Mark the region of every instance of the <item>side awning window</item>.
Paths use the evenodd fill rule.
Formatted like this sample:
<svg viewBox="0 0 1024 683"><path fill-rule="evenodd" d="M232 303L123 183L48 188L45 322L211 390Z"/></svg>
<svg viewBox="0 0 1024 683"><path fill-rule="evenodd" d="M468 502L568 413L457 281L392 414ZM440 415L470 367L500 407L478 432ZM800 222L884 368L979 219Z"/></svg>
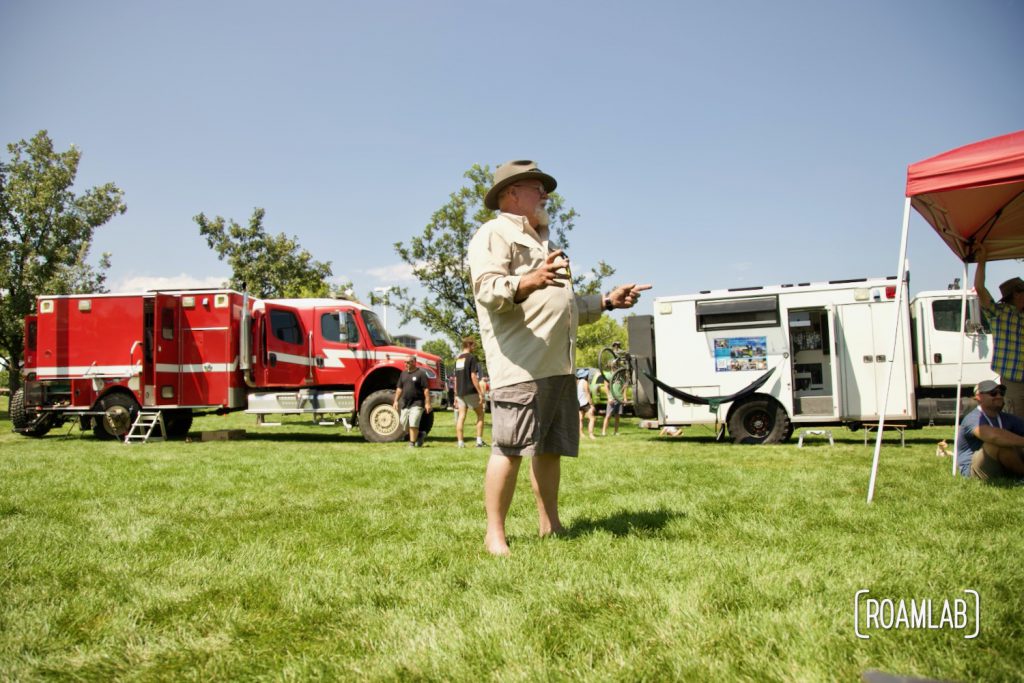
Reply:
<svg viewBox="0 0 1024 683"><path fill-rule="evenodd" d="M738 328L780 326L778 296L709 301L696 302L697 330L714 330Z"/></svg>

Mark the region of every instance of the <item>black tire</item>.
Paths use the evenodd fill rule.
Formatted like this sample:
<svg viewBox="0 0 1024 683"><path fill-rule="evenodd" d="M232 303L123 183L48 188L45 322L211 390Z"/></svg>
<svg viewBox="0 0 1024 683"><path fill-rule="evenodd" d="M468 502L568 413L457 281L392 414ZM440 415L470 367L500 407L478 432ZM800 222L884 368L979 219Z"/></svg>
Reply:
<svg viewBox="0 0 1024 683"><path fill-rule="evenodd" d="M735 406L728 420L729 433L735 444L763 444L782 443L792 435L792 425L784 408L774 399L763 397L749 399Z"/></svg>
<svg viewBox="0 0 1024 683"><path fill-rule="evenodd" d="M425 411L420 421L420 432L424 437L428 436L434 425L434 410L428 413Z"/></svg>
<svg viewBox="0 0 1024 683"><path fill-rule="evenodd" d="M24 408L24 388L19 388L12 395L9 406L9 413L12 424L16 431L26 436L36 438L44 436L52 428L52 417L48 415L37 417Z"/></svg>
<svg viewBox="0 0 1024 683"><path fill-rule="evenodd" d="M122 392L117 392L106 395L98 403L99 409L104 411L104 415L96 419L93 430L96 437L102 439L122 439L128 433L138 414L140 409L139 405L133 396Z"/></svg>
<svg viewBox="0 0 1024 683"><path fill-rule="evenodd" d="M390 389L376 391L365 399L360 407L358 418L359 427L365 439L370 442L379 443L397 442L403 439L404 433L400 425L399 414L393 407L395 391Z"/></svg>
<svg viewBox="0 0 1024 683"><path fill-rule="evenodd" d="M163 415L164 425L167 431L166 438L182 438L188 435L193 422L193 415L191 410L185 409L186 410L164 411Z"/></svg>

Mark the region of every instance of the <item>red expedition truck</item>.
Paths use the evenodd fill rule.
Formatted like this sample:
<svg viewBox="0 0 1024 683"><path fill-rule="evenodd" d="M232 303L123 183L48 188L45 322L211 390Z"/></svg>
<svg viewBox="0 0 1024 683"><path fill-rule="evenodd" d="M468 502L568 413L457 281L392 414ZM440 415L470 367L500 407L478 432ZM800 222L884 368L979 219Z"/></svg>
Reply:
<svg viewBox="0 0 1024 683"><path fill-rule="evenodd" d="M10 413L16 432L38 437L72 418L101 438L120 438L129 432L140 411L160 412L168 437L187 435L195 414L243 411L257 415L296 414L353 416L367 441L392 442L404 437L392 404L397 378L411 354L426 371L438 406L444 385L439 357L395 345L375 313L364 305L341 299L255 299L233 290L205 289L121 294L38 296L35 313L26 317L23 385L11 398Z"/></svg>

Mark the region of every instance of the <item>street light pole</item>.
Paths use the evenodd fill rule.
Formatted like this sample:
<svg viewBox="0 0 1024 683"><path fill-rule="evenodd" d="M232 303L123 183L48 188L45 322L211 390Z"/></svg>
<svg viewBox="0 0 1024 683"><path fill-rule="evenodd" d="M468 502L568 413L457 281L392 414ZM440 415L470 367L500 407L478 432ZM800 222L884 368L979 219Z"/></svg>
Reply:
<svg viewBox="0 0 1024 683"><path fill-rule="evenodd" d="M377 287L372 291L384 294L381 298L381 303L383 311L382 321L384 326L385 332L388 332L387 315L387 310L389 298L389 294L392 288L390 287Z"/></svg>

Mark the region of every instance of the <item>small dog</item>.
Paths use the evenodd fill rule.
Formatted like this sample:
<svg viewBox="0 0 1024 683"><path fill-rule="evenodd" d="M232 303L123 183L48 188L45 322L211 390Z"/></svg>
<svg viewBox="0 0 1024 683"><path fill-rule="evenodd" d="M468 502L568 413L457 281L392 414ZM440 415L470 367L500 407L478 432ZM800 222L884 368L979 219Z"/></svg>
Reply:
<svg viewBox="0 0 1024 683"><path fill-rule="evenodd" d="M935 453L936 457L947 457L951 456L947 443L944 439L937 444Z"/></svg>

